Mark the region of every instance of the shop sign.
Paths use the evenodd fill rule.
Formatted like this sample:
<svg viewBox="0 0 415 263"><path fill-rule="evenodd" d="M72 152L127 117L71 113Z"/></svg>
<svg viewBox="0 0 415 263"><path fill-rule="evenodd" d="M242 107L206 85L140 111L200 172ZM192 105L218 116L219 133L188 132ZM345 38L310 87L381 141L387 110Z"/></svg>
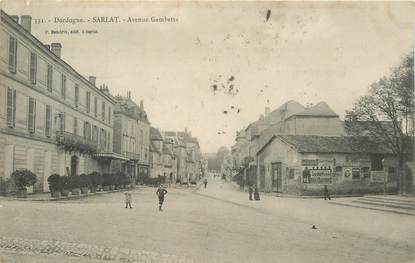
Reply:
<svg viewBox="0 0 415 263"><path fill-rule="evenodd" d="M332 180L332 173L331 169L319 169L315 170L310 170L311 177L310 179L310 183L321 184L331 184Z"/></svg>
<svg viewBox="0 0 415 263"><path fill-rule="evenodd" d="M386 173L383 171L371 171L371 180L372 182L383 183L385 181L385 177Z"/></svg>
<svg viewBox="0 0 415 263"><path fill-rule="evenodd" d="M318 160L316 159L302 159L301 164L302 162L302 166L318 166Z"/></svg>

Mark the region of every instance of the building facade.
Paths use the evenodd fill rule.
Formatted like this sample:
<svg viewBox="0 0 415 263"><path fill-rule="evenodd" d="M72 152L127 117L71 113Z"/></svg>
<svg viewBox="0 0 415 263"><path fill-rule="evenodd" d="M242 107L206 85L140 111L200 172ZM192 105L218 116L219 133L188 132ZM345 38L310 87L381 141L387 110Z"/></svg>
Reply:
<svg viewBox="0 0 415 263"><path fill-rule="evenodd" d="M335 136L289 135L282 135L276 134L257 152L258 160L259 187L265 191L304 195L320 195L324 185L328 185L329 189L336 194L397 192L397 161L392 152L381 144L375 142L366 137L362 138L353 137Z"/></svg>
<svg viewBox="0 0 415 263"><path fill-rule="evenodd" d="M95 77L90 77L88 81L61 58L62 48L59 43L44 45L30 33L31 27L31 16L20 16L20 25L18 16L9 16L1 10L0 38L2 47L0 51L0 145L5 146L0 148L0 179L7 180L13 171L20 168L29 169L37 175L38 181L34 187L33 191L48 191L47 178L54 173L62 175L71 175L87 173L94 171L102 172L110 170L110 164L96 154L101 153L111 153L113 146L113 118L114 100L104 91L97 88L95 84Z"/></svg>
<svg viewBox="0 0 415 263"><path fill-rule="evenodd" d="M116 102L114 110L114 133L114 152L123 156L127 160L118 160L115 165L113 165L114 170L121 171L130 176L136 183L145 181L143 180L149 176L150 152L150 124L142 100L138 106L131 98L131 92L128 92L127 97L115 96L114 98Z"/></svg>

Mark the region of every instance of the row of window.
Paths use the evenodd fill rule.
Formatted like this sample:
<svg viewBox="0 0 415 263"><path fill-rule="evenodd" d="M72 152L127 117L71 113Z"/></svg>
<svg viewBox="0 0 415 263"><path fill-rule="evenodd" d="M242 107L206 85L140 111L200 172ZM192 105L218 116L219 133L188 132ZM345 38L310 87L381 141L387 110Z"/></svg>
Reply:
<svg viewBox="0 0 415 263"><path fill-rule="evenodd" d="M105 148L109 149L110 139L110 132L108 132L102 128L99 129L96 125L92 125L88 122L84 122L84 132L83 137L88 140L98 143ZM7 90L7 111L6 115L7 125L11 128L15 128L16 114L16 90L9 88ZM31 134L35 132L36 122L36 101L33 97L29 97L28 114L28 130ZM50 105L46 105L45 110L45 136L51 138L52 122L52 111ZM59 131L65 131L65 113L61 113L59 116ZM78 120L75 116L73 126L73 134L79 134L78 129ZM100 134L100 137L97 135Z"/></svg>
<svg viewBox="0 0 415 263"><path fill-rule="evenodd" d="M15 75L17 66L17 40L14 36L10 36L9 41L9 72ZM31 83L35 86L37 79L37 54L31 51L30 56L30 63L29 78ZM106 105L104 101L102 101L101 108L101 120L111 123L111 119L112 111L110 105L106 111ZM53 66L48 63L47 70L47 90L52 93L53 77ZM66 76L63 74L61 74L61 95L62 99L66 100ZM74 99L75 107L79 107L79 85L75 83L74 88ZM91 112L91 92L87 90L86 97L86 112L89 113ZM93 109L94 115L96 118L98 114L98 98L94 96L94 105Z"/></svg>

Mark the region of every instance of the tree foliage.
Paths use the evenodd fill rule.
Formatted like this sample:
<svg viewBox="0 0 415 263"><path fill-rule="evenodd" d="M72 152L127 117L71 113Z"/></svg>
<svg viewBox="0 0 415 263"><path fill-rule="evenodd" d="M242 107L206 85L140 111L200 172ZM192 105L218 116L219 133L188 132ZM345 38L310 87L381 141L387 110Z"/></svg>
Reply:
<svg viewBox="0 0 415 263"><path fill-rule="evenodd" d="M367 94L354 103L352 110L346 112L345 125L347 133L352 135L367 136L371 136L389 148L399 159L399 168L403 168L406 156L411 151L411 145L409 137L414 134L414 115L415 111L414 94L414 74L413 70L414 64L414 55L411 53L402 58L400 64L392 69L389 75L381 78L370 86ZM404 177L401 171L400 176L403 182Z"/></svg>

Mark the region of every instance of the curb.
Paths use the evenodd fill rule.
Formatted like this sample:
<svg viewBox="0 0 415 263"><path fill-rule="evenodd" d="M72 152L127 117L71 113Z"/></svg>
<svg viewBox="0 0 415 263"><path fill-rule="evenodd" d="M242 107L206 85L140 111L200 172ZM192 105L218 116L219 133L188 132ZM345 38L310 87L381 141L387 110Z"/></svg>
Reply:
<svg viewBox="0 0 415 263"><path fill-rule="evenodd" d="M365 207L357 205L343 203L335 202L329 202L327 203L336 205L349 207L358 208L369 210L379 211L387 213L393 213L403 215L415 216L415 213L410 213L408 212L391 210L378 208L372 207Z"/></svg>
<svg viewBox="0 0 415 263"><path fill-rule="evenodd" d="M76 196L72 196L57 198L50 197L45 199L35 198L19 198L13 197L9 199L6 200L9 201L14 201L33 202L47 202L64 201L71 200L82 199L94 196L106 194L121 192L126 190L128 189L118 189L120 190L115 190L100 192L95 193L81 194ZM139 187L134 188L135 189Z"/></svg>

